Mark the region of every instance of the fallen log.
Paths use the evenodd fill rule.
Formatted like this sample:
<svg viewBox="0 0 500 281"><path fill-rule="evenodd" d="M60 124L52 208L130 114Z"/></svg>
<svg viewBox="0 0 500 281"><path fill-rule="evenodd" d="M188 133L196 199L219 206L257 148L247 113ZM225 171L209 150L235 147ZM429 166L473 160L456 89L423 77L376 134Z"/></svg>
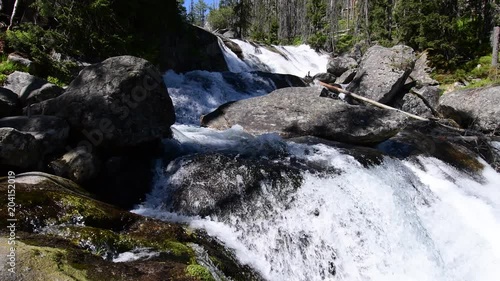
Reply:
<svg viewBox="0 0 500 281"><path fill-rule="evenodd" d="M473 135L478 135L485 136L479 132L473 132L459 128L458 128L441 123L446 119L438 118L426 118L395 108L361 96L336 86L335 86L319 81L320 85L324 87L330 91L338 93L342 93L351 97L358 100L368 103L381 108L389 110L396 111L409 117L420 121L429 122L434 122L440 126L454 131L463 134L467 134L471 133Z"/></svg>
<svg viewBox="0 0 500 281"><path fill-rule="evenodd" d="M320 85L324 87L333 92L342 93L350 96L356 99L376 106L382 108L389 110L396 111L408 116L414 119L422 121L431 121L431 119L426 118L413 114L404 111L384 104L378 102L358 95L356 94L335 86L319 81Z"/></svg>

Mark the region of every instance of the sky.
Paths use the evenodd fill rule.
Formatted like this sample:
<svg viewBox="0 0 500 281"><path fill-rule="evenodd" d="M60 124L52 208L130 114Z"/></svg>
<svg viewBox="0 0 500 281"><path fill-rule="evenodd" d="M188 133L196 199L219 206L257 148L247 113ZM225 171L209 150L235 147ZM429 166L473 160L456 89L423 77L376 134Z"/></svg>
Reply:
<svg viewBox="0 0 500 281"><path fill-rule="evenodd" d="M185 0L184 6L185 6L187 11L189 11L189 9L191 2L195 3L199 0ZM206 2L208 6L212 6L214 2L215 3L218 3L218 0L205 0L205 2Z"/></svg>

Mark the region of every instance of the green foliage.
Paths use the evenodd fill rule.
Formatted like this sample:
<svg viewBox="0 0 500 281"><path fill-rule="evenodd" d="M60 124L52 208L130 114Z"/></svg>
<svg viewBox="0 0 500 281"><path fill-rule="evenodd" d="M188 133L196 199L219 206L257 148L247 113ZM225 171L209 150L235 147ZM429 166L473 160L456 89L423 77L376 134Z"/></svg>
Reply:
<svg viewBox="0 0 500 281"><path fill-rule="evenodd" d="M22 8L27 11L18 11L32 16L24 18L25 23L7 32L6 37L7 46L9 51L19 51L28 55L39 66L37 75L45 77L52 76L65 83L69 82L77 72L76 64L66 61L55 61L51 56L54 52L64 57L69 57L92 63L101 61L112 56L128 54L146 58L154 63L159 61L159 52L164 36L174 32L178 32L183 22L182 18L183 10L178 1L151 0L146 2L138 0L121 1L105 0L35 0L31 6Z"/></svg>
<svg viewBox="0 0 500 281"><path fill-rule="evenodd" d="M336 43L336 49L335 47L336 52L342 53L345 52L349 51L354 45L354 39L353 35L349 34L344 34L340 36L339 36Z"/></svg>
<svg viewBox="0 0 500 281"><path fill-rule="evenodd" d="M232 8L230 7L222 7L218 9L212 9L209 13L208 18L209 25L214 29L232 28L232 22L234 18L234 13Z"/></svg>
<svg viewBox="0 0 500 281"><path fill-rule="evenodd" d="M47 79L47 81L60 87L65 87L66 85L65 83L61 81L57 78L56 77L48 76Z"/></svg>
<svg viewBox="0 0 500 281"><path fill-rule="evenodd" d="M320 49L324 47L327 41L327 36L322 32L317 32L309 37L308 39L308 43L312 48L316 49Z"/></svg>
<svg viewBox="0 0 500 281"><path fill-rule="evenodd" d="M491 67L491 56L487 55L470 61L464 64L463 67L456 70L452 73L443 74L443 73L434 75L434 78L442 84L452 84L457 81L467 82L469 83L465 88L472 88L481 87L493 84L500 84L500 70Z"/></svg>
<svg viewBox="0 0 500 281"><path fill-rule="evenodd" d="M297 46L303 44L303 42L302 38L297 36L298 37L293 38L292 43L292 45Z"/></svg>
<svg viewBox="0 0 500 281"><path fill-rule="evenodd" d="M4 83L7 78L7 76L15 71L18 71L27 72L28 70L25 66L19 65L13 62L7 60L6 56L2 55L1 57L0 55L0 85Z"/></svg>
<svg viewBox="0 0 500 281"><path fill-rule="evenodd" d="M192 264L186 267L186 274L193 277L197 278L202 281L215 281L215 280L208 269L200 265L196 264Z"/></svg>

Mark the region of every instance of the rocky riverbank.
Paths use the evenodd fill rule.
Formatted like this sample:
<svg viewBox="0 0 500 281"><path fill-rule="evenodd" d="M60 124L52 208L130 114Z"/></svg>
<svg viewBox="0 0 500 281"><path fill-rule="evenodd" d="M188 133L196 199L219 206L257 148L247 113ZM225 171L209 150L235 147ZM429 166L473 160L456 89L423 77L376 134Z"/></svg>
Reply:
<svg viewBox="0 0 500 281"><path fill-rule="evenodd" d="M176 213L204 216L223 213L262 195L261 184L265 183L285 198L300 188L304 171L321 175L334 175L342 171L325 167L319 162L297 160L285 149L268 150L267 155L258 155L259 150L247 154L224 151L183 151L172 137L171 127L176 121L174 105L160 72L147 60L121 55L84 68L72 83L64 89L26 73L16 72L10 75L0 91L0 173L15 171L17 230L20 280L105 280L182 280L264 280L260 274L237 262L233 254L216 240L181 223L161 222L125 211L144 199L154 182L156 162L171 166L172 180L167 204ZM499 170L499 152L489 143L500 135L500 114L497 101L500 97L500 86L453 92L442 96L434 81L428 75L424 56L416 56L411 48L404 46L389 48L374 45L363 55L332 58L324 74L313 77L329 83L349 83L348 90L371 99L426 118L447 119L445 127L435 121L415 121L398 112L380 108L333 93L316 86L304 87L308 83L295 76L256 72L251 75L271 81L277 89L269 94L228 103L201 117L201 125L218 130L228 130L237 125L249 136L272 134L279 142L318 143L344 151L365 167L382 164L384 157L417 161L420 154L435 157L474 177L485 167L483 160ZM231 87L243 89L245 74L221 73ZM0 233L6 230L8 201L4 195L0 208ZM0 181L0 192L7 195L9 182L5 176ZM2 280L7 280L7 272L2 270ZM184 174L175 176L180 167ZM201 83L192 77L193 83Z"/></svg>

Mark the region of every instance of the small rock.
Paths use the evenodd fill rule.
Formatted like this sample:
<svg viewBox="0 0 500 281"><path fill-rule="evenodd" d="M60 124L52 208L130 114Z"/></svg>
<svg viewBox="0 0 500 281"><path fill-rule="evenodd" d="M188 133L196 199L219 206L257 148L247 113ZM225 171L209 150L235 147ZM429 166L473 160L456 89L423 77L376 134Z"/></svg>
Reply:
<svg viewBox="0 0 500 281"><path fill-rule="evenodd" d="M433 113L418 96L410 92L404 95L401 108L404 111L417 115L424 117L434 117ZM436 110L438 105L439 100L442 90L435 86L424 86L420 88L414 88L413 90L421 94L429 103Z"/></svg>
<svg viewBox="0 0 500 281"><path fill-rule="evenodd" d="M60 118L52 116L33 116L29 117L25 116L17 116L13 117L8 117L0 119L0 127L6 127L13 128L23 133L31 134L40 144L42 152L44 155L63 149L69 134L69 126L66 121Z"/></svg>
<svg viewBox="0 0 500 281"><path fill-rule="evenodd" d="M39 144L31 134L20 132L18 130L11 128L0 128L0 165L22 168L35 168L41 160L41 156Z"/></svg>
<svg viewBox="0 0 500 281"><path fill-rule="evenodd" d="M8 55L7 60L19 65L26 67L30 72L34 70L35 66L34 68L35 65L31 60L27 59L16 53L12 53Z"/></svg>
<svg viewBox="0 0 500 281"><path fill-rule="evenodd" d="M346 71L336 80L336 83L341 84L348 84L353 81L353 80L357 73L357 70L355 69L350 69Z"/></svg>
<svg viewBox="0 0 500 281"><path fill-rule="evenodd" d="M408 80L405 82L408 83L412 81L415 81L419 87L424 86L434 86L439 84L436 80L432 79L430 75L431 70L428 66L427 52L424 51L419 57L416 61L413 70L409 76Z"/></svg>
<svg viewBox="0 0 500 281"><path fill-rule="evenodd" d="M19 99L17 94L6 88L0 87L0 118L13 115L20 113L19 103Z"/></svg>
<svg viewBox="0 0 500 281"><path fill-rule="evenodd" d="M15 71L15 72L9 75L5 83L5 88L9 89L18 95L22 106L25 106L29 103L42 101L56 97L63 93L65 91L63 89L55 85L50 83L45 80L24 72Z"/></svg>
<svg viewBox="0 0 500 281"><path fill-rule="evenodd" d="M355 59L352 58L347 56L341 56L339 57L331 58L328 62L327 68L327 72L332 74L336 76L337 77L342 75L346 70L357 68L358 64Z"/></svg>
<svg viewBox="0 0 500 281"><path fill-rule="evenodd" d="M61 157L51 162L49 165L55 172L57 175L66 177L72 180L77 183L82 183L91 179L95 178L99 172L100 162L94 154L90 153L83 147L79 147L66 153Z"/></svg>
<svg viewBox="0 0 500 281"><path fill-rule="evenodd" d="M319 73L315 75L314 74L313 79L318 80L325 83L330 84L332 84L336 82L336 76L330 73Z"/></svg>

